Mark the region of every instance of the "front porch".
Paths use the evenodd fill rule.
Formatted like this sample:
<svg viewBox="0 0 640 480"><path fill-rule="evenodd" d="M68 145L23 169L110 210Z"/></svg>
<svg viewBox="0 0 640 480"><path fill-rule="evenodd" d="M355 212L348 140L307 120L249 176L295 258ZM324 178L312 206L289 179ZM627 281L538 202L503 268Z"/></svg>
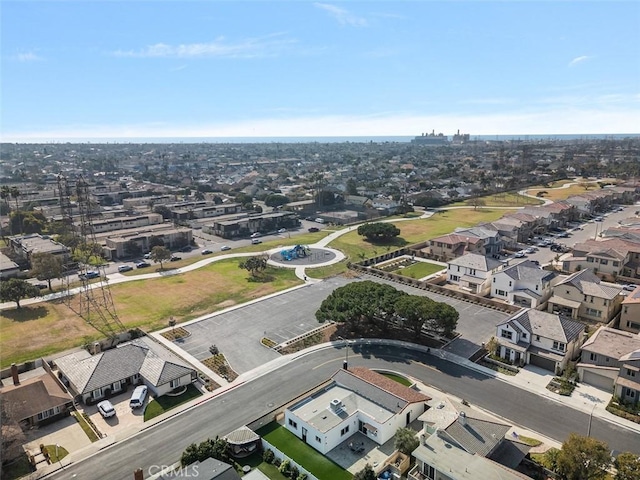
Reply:
<svg viewBox="0 0 640 480"><path fill-rule="evenodd" d="M578 314L581 304L580 302L574 301L553 295L549 300L548 303L547 311L551 313L558 314L574 319L578 319Z"/></svg>

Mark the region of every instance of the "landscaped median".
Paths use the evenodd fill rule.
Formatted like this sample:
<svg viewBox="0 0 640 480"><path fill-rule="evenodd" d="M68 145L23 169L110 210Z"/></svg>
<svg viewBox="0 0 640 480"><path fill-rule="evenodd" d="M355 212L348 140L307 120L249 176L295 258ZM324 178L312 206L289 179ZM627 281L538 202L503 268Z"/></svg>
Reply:
<svg viewBox="0 0 640 480"><path fill-rule="evenodd" d="M283 426L276 422L271 422L255 432L267 442L317 478L322 480L326 479L337 480L350 480L353 478L352 474L342 468L302 441Z"/></svg>

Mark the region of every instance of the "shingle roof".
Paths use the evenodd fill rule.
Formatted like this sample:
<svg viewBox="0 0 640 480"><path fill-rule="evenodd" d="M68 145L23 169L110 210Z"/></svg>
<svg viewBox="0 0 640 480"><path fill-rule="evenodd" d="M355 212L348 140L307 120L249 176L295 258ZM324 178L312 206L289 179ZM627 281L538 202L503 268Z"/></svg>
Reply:
<svg viewBox="0 0 640 480"><path fill-rule="evenodd" d="M467 253L467 254L449 261L449 264L459 266L480 270L486 272L490 271L502 265L502 262L476 253Z"/></svg>
<svg viewBox="0 0 640 480"><path fill-rule="evenodd" d="M482 420L471 417L465 416L464 424L460 419L450 424L444 431L467 452L485 457L495 449L500 444L511 427L507 425L486 420Z"/></svg>
<svg viewBox="0 0 640 480"><path fill-rule="evenodd" d="M582 350L590 352L597 353L618 359L637 350L640 350L640 335L603 326L598 329L582 346Z"/></svg>
<svg viewBox="0 0 640 480"><path fill-rule="evenodd" d="M613 299L623 291L622 286L601 281L590 269L586 269L576 272L557 284L556 286L567 285L571 285L579 290L583 294L600 298Z"/></svg>
<svg viewBox="0 0 640 480"><path fill-rule="evenodd" d="M507 319L499 325L509 324L514 329L516 321L532 335L538 335L542 337L566 343L570 343L578 337L584 332L584 326L582 323L567 319L556 314L549 313L532 309L526 309L515 314Z"/></svg>
<svg viewBox="0 0 640 480"><path fill-rule="evenodd" d="M12 417L17 421L21 421L53 408L57 406L61 406L72 402L72 397L61 388L56 381L47 372L47 374L25 380L18 385L9 385L2 388L3 401L13 406Z"/></svg>
<svg viewBox="0 0 640 480"><path fill-rule="evenodd" d="M553 271L544 270L530 260L526 260L506 268L501 272L516 280L532 281L536 282L545 279L552 279L556 275Z"/></svg>
<svg viewBox="0 0 640 480"><path fill-rule="evenodd" d="M75 387L79 394L84 394L137 374L142 375L152 386L158 386L180 377L194 370L176 356L151 340L140 338L114 348L92 356L84 351L56 359L56 363L58 367Z"/></svg>

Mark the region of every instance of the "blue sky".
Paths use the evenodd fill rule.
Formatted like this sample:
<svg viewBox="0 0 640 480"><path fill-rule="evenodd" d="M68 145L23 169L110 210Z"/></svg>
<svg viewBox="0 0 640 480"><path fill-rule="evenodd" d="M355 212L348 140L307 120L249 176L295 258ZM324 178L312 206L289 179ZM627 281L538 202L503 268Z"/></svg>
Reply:
<svg viewBox="0 0 640 480"><path fill-rule="evenodd" d="M61 141L74 138L169 137L414 135L433 130L450 135L459 129L474 135L517 134L640 133L640 2L508 1L424 1L322 2L300 1L83 1L7 1L1 4L1 128L3 141Z"/></svg>

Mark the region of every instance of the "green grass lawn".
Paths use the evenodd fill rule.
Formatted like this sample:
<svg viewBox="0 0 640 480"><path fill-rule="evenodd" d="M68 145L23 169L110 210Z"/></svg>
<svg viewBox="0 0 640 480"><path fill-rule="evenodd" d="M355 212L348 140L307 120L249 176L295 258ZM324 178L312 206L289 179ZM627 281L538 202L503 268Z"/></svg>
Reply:
<svg viewBox="0 0 640 480"><path fill-rule="evenodd" d="M83 416L79 413L75 414L74 413L74 417L78 422L80 426L87 436L91 442L96 442L99 438Z"/></svg>
<svg viewBox="0 0 640 480"><path fill-rule="evenodd" d="M447 268L448 267L429 262L418 261L418 262L408 267L402 268L395 271L393 273L404 276L417 279L422 278Z"/></svg>
<svg viewBox="0 0 640 480"><path fill-rule="evenodd" d="M284 427L274 421L258 430L256 433L297 463L310 472L319 479L344 480L348 480L352 479L352 475L308 445L303 442L290 432Z"/></svg>
<svg viewBox="0 0 640 480"><path fill-rule="evenodd" d="M62 446L56 447L56 445L46 445L45 448L49 455L51 463L55 463L59 461L70 453Z"/></svg>
<svg viewBox="0 0 640 480"><path fill-rule="evenodd" d="M478 200L482 200L485 206L512 207L519 207L527 205L538 205L545 202L541 200L523 196L515 192L506 192L504 193L500 193L479 197ZM463 201L454 203L446 206L473 206L476 199L468 199Z"/></svg>
<svg viewBox="0 0 640 480"><path fill-rule="evenodd" d="M164 413L169 410L189 401L202 395L202 394L197 388L190 384L184 393L178 396L172 396L164 395L150 402L145 409L144 414L144 421L147 421Z"/></svg>
<svg viewBox="0 0 640 480"><path fill-rule="evenodd" d="M410 387L412 384L412 382L406 378L402 376L390 373L382 373L380 374L395 381L405 386Z"/></svg>
<svg viewBox="0 0 640 480"><path fill-rule="evenodd" d="M24 454L23 452L17 460L10 464L2 466L2 480L16 480L29 474L33 472L34 470L25 452Z"/></svg>

